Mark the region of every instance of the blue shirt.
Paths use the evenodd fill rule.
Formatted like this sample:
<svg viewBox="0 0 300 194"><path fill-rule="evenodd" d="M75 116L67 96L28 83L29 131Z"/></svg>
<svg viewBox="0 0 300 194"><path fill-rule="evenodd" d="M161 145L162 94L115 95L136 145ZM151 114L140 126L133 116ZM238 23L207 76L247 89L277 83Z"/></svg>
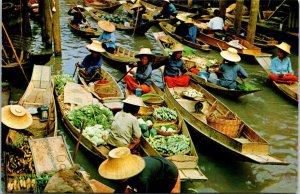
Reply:
<svg viewBox="0 0 300 194"><path fill-rule="evenodd" d="M94 70L99 69L100 69L103 61L103 59L101 55L99 55L99 58L96 58L92 57L92 54L88 54L90 55L87 55L79 66L81 68L85 68L85 69L88 73L92 73Z"/></svg>
<svg viewBox="0 0 300 194"><path fill-rule="evenodd" d="M107 47L110 47L115 48L115 42L116 40L113 32L109 33L111 32L102 31L104 32L99 36L97 40L104 43ZM110 42L106 42L109 40L110 40Z"/></svg>
<svg viewBox="0 0 300 194"><path fill-rule="evenodd" d="M199 30L197 26L193 25L188 28L188 33L185 37L186 39L190 41L195 43L196 41L197 35L199 32Z"/></svg>
<svg viewBox="0 0 300 194"><path fill-rule="evenodd" d="M289 73L294 74L293 70L292 69L291 62L289 57L285 57L282 61L278 58L280 57L275 57L271 62L271 66L270 68L271 72L277 75L282 74L280 73L284 74L288 74Z"/></svg>
<svg viewBox="0 0 300 194"><path fill-rule="evenodd" d="M217 84L224 87L231 89L235 88L237 85L237 84L235 80L239 77L243 78L247 78L248 76L247 72L239 65L238 64L234 64L222 63L220 67L220 71L222 72L222 76L220 80L218 80Z"/></svg>
<svg viewBox="0 0 300 194"><path fill-rule="evenodd" d="M176 16L177 14L177 12L175 6L171 3L167 4L169 5L164 6L162 10L157 16L160 17L162 16L164 18L170 18L171 14L172 16Z"/></svg>
<svg viewBox="0 0 300 194"><path fill-rule="evenodd" d="M141 84L145 84L149 86L151 86L152 81L151 77L152 73L152 65L150 64L146 65L142 65L140 60L139 62L138 60L137 64L138 64L137 68L136 73L133 74L133 77Z"/></svg>
<svg viewBox="0 0 300 194"><path fill-rule="evenodd" d="M168 62L165 66L164 72L164 76L168 76L172 77L181 75L178 73L180 72L184 73L188 70L186 70L183 62L181 58L176 60L173 54L170 58L169 56Z"/></svg>

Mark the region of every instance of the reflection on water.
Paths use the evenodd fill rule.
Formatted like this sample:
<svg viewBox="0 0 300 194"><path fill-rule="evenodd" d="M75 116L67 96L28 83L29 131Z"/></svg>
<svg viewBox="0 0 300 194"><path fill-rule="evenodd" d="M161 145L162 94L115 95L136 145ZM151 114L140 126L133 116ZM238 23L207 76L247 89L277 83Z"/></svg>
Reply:
<svg viewBox="0 0 300 194"><path fill-rule="evenodd" d="M188 181L182 185L182 192L280 192L278 193L296 192L297 176L297 164L298 130L297 132L298 111L297 107L293 105L283 96L278 94L278 92L266 79L267 76L263 69L255 62L242 61L240 64L246 69L250 76L246 81L264 90L243 97L238 100L234 100L215 95L219 99L235 112L259 134L267 140L270 144L270 152L273 156L291 163L286 166L261 165L236 161L225 154L213 149L200 139L197 133L192 132L193 139L199 156L199 166L203 173L208 177L208 181L204 182L194 181ZM52 58L53 74L64 73L73 74L75 68L74 64L78 61L80 61L90 52L84 47L91 41L72 34L67 26L67 20L69 17L66 13L70 4L74 2L70 0L60 1L61 16L60 21L61 25L62 57ZM115 32L118 44L137 52L143 47L149 47L155 53L161 53L160 48L150 33L161 30L157 27L152 27L145 36L136 36L132 37L132 34L119 31ZM75 163L79 164L90 173L92 178L100 179L113 187L113 183L102 179L97 173L97 169L101 161L96 159L80 146ZM60 123L61 134L65 136L72 155L76 143L63 128L63 124ZM105 63L103 67L113 75L118 79L124 74ZM198 51L198 53L204 56L214 57L221 60L218 52L213 50L209 54ZM298 73L298 56L292 55L291 58L294 70ZM34 32L39 39L38 28L34 28ZM88 21L96 27L96 23L91 19ZM120 8L118 11L123 12Z"/></svg>

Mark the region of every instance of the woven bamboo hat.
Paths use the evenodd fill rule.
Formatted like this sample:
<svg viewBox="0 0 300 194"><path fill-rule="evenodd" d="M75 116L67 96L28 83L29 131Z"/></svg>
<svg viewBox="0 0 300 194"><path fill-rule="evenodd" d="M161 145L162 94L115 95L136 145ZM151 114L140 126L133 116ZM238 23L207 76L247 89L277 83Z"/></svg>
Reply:
<svg viewBox="0 0 300 194"><path fill-rule="evenodd" d="M290 51L291 46L288 44L284 42L280 43L282 44L276 45L275 46L280 49L289 54L291 54Z"/></svg>
<svg viewBox="0 0 300 194"><path fill-rule="evenodd" d="M98 26L103 30L107 32L114 32L116 30L115 25L110 22L105 20L102 20L98 22Z"/></svg>
<svg viewBox="0 0 300 194"><path fill-rule="evenodd" d="M185 16L177 14L176 18L181 21L185 22L187 19Z"/></svg>
<svg viewBox="0 0 300 194"><path fill-rule="evenodd" d="M229 48L225 51L221 51L220 54L223 58L229 61L234 62L238 62L242 59L241 58L237 53L239 52L235 49L230 47L231 48Z"/></svg>
<svg viewBox="0 0 300 194"><path fill-rule="evenodd" d="M182 44L178 44L180 43L176 44L175 44L171 50L173 52L183 51L184 50L184 46L183 48Z"/></svg>
<svg viewBox="0 0 300 194"><path fill-rule="evenodd" d="M129 95L126 99L121 102L125 103L141 107L147 107L144 103L141 97L138 97L134 95Z"/></svg>
<svg viewBox="0 0 300 194"><path fill-rule="evenodd" d="M140 173L145 167L145 162L143 158L139 156L131 154L130 149L126 147L119 147L110 151L108 155L108 159L107 159L103 162L101 164L98 169L99 174L103 177L108 179L117 180L121 180L129 178L134 176Z"/></svg>
<svg viewBox="0 0 300 194"><path fill-rule="evenodd" d="M85 47L87 47L87 49L97 52L105 52L105 50L102 46L102 43L96 40L93 40L91 44L89 44Z"/></svg>
<svg viewBox="0 0 300 194"><path fill-rule="evenodd" d="M146 55L150 57L154 57L154 55L151 51L150 48L141 48L138 54L135 55L135 58L138 58L144 55Z"/></svg>
<svg viewBox="0 0 300 194"><path fill-rule="evenodd" d="M134 4L130 9L132 9L130 10L141 7L141 4L136 4L138 3Z"/></svg>
<svg viewBox="0 0 300 194"><path fill-rule="evenodd" d="M170 2L170 0L163 0L163 2L171 3Z"/></svg>
<svg viewBox="0 0 300 194"><path fill-rule="evenodd" d="M192 24L193 23L193 19L191 18L187 18L185 22L187 24Z"/></svg>
<svg viewBox="0 0 300 194"><path fill-rule="evenodd" d="M7 126L13 129L25 129L29 127L32 124L33 120L31 114L23 107L19 105L9 105L2 107L2 122Z"/></svg>

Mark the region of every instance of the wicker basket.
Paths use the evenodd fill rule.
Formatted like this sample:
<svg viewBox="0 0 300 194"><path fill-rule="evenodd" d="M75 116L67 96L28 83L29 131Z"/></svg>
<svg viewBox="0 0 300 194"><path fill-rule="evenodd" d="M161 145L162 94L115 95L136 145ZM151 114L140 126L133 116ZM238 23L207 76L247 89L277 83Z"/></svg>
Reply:
<svg viewBox="0 0 300 194"><path fill-rule="evenodd" d="M172 124L158 123L154 123L153 127L157 132L159 134L165 136L169 136L174 134L178 134L180 131L180 130L176 124ZM167 127L165 128L170 128L170 127L174 129L176 129L176 131L172 132L168 132L160 130L160 128L163 126Z"/></svg>
<svg viewBox="0 0 300 194"><path fill-rule="evenodd" d="M103 98L116 96L117 95L117 91L113 90L113 88L108 80L99 80L94 82L94 89L95 93L97 93L99 97Z"/></svg>
<svg viewBox="0 0 300 194"><path fill-rule="evenodd" d="M234 138L238 136L240 124L241 124L241 120L236 117L230 118L231 117L219 116L215 116L215 114L211 113L213 114L209 114L206 118L208 125L216 129L222 133L230 137Z"/></svg>

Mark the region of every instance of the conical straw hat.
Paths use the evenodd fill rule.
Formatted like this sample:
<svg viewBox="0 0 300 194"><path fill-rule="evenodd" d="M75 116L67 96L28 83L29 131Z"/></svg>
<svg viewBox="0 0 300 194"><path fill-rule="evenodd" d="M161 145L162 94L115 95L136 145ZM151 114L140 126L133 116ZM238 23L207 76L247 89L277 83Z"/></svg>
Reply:
<svg viewBox="0 0 300 194"><path fill-rule="evenodd" d="M225 51L221 51L220 53L223 58L229 61L234 62L238 62L242 59L241 58L237 53L239 52L235 49L230 47L231 48L229 48Z"/></svg>
<svg viewBox="0 0 300 194"><path fill-rule="evenodd" d="M178 20L183 21L185 22L187 19L185 16L178 14L176 17Z"/></svg>
<svg viewBox="0 0 300 194"><path fill-rule="evenodd" d="M9 105L2 107L2 122L7 126L13 129L25 129L29 127L32 124L33 120L31 114L23 107L19 105Z"/></svg>
<svg viewBox="0 0 300 194"><path fill-rule="evenodd" d="M284 51L289 54L291 54L290 51L291 46L288 44L284 42L280 43L282 44L276 45L275 44L276 47Z"/></svg>
<svg viewBox="0 0 300 194"><path fill-rule="evenodd" d="M150 55L148 56L153 57L154 56L150 49L151 48L141 48L138 54L135 55L135 58L138 58L144 55Z"/></svg>
<svg viewBox="0 0 300 194"><path fill-rule="evenodd" d="M105 52L105 50L102 46L102 43L96 40L92 40L94 41L92 43L87 45L87 47L86 45L87 49L97 52Z"/></svg>
<svg viewBox="0 0 300 194"><path fill-rule="evenodd" d="M178 44L180 43L176 44L175 44L171 50L173 52L183 51L184 50L184 46L183 48L182 44Z"/></svg>
<svg viewBox="0 0 300 194"><path fill-rule="evenodd" d="M124 101L123 99L123 103L131 104L132 105L143 107L147 107L144 103L141 97L138 97L134 95L129 95Z"/></svg>
<svg viewBox="0 0 300 194"><path fill-rule="evenodd" d="M143 158L139 156L131 154L130 149L126 147L120 147L114 149L109 152L108 157L109 158L102 162L98 169L99 174L103 177L108 179L117 180L121 180L129 178L134 176L140 173L145 167L145 162Z"/></svg>
<svg viewBox="0 0 300 194"><path fill-rule="evenodd" d="M104 20L102 20L98 22L98 26L103 30L109 32L114 32L116 29L114 25L114 24L111 23L111 22Z"/></svg>
<svg viewBox="0 0 300 194"><path fill-rule="evenodd" d="M187 18L185 22L186 24L190 24L193 23L193 19L191 18Z"/></svg>

